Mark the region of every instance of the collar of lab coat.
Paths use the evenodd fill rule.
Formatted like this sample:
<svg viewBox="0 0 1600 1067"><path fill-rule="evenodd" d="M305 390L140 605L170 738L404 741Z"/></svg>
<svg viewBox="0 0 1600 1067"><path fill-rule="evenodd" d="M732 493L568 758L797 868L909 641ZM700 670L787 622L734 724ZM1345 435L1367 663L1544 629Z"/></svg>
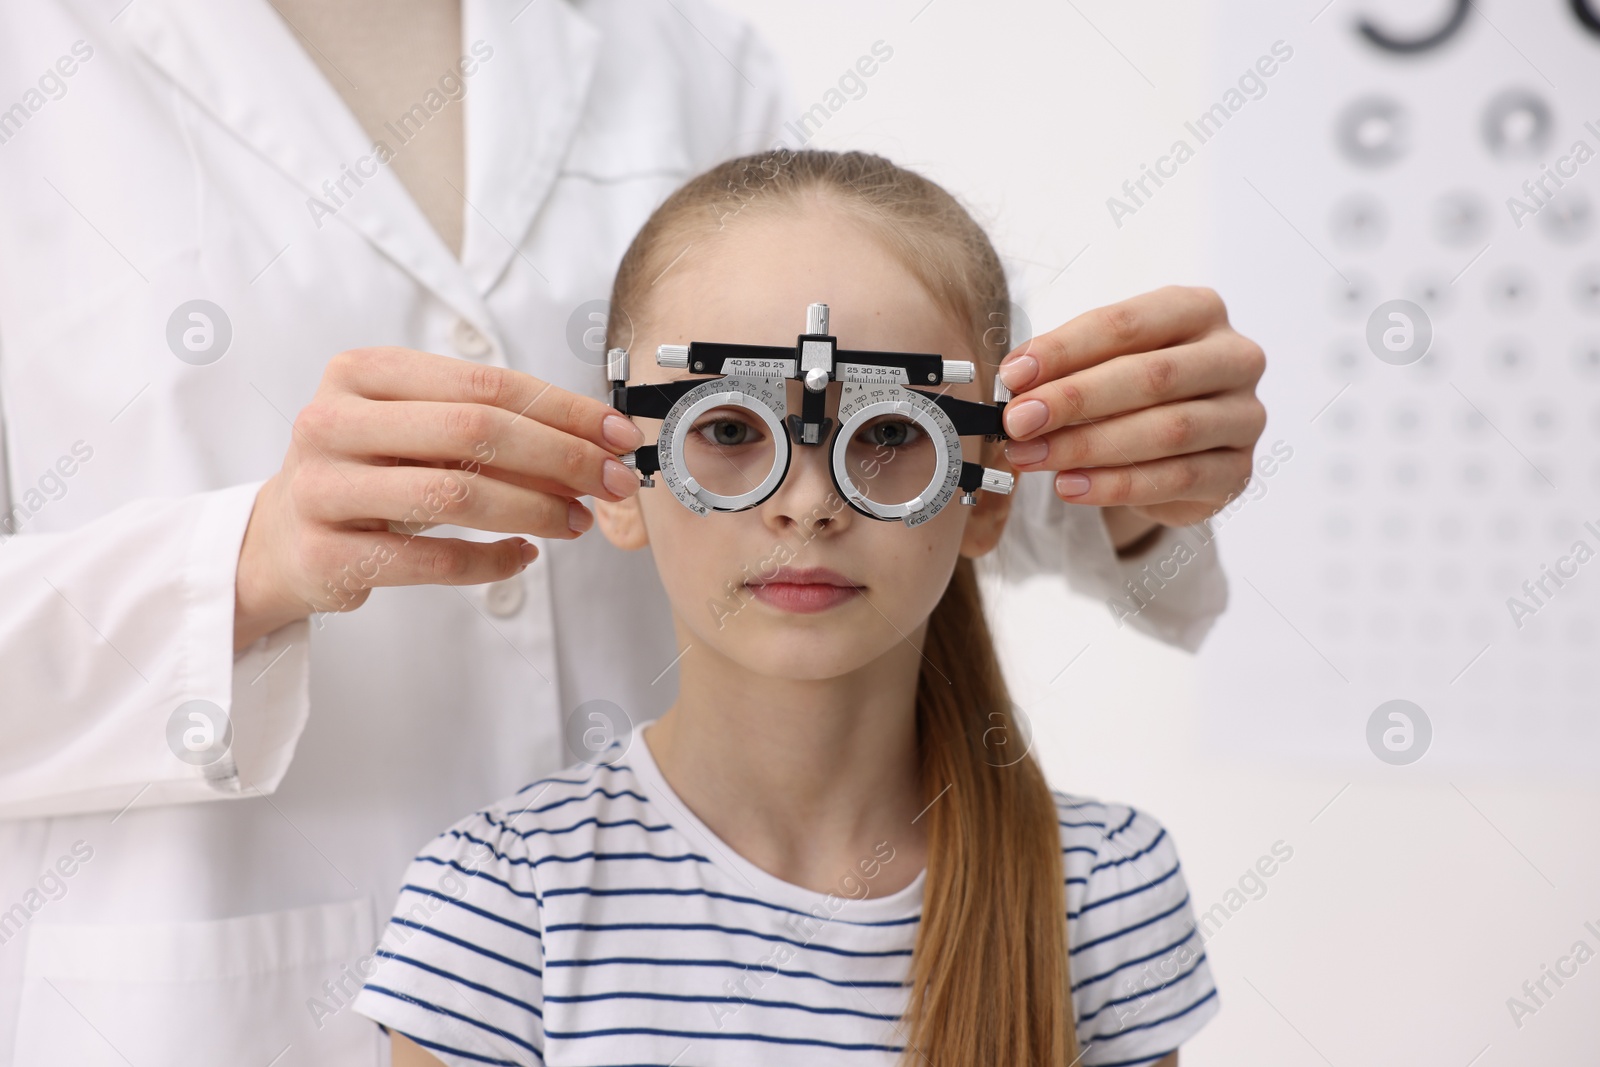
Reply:
<svg viewBox="0 0 1600 1067"><path fill-rule="evenodd" d="M461 260L453 255L389 167L383 167L323 225L348 224L485 334L496 335L484 298L510 264L552 188L574 134L597 63L601 33L561 0L463 0L462 53L470 54L474 42L485 42L494 52L466 82L466 93L455 106L465 106L466 200ZM322 184L373 151L372 140L267 0L137 0L116 21L135 46L201 108L310 196L327 201Z"/></svg>

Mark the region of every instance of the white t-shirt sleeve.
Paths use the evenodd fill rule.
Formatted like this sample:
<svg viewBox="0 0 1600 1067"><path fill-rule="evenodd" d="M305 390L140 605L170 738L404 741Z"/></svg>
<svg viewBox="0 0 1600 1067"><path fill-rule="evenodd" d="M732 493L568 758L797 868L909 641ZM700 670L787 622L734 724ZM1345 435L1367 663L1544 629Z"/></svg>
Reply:
<svg viewBox="0 0 1600 1067"><path fill-rule="evenodd" d="M409 866L393 914L375 953L375 969L354 1002L355 1010L416 1042L450 1067L543 1064L543 935L539 892L525 835L493 813L481 812L462 820L428 844Z"/></svg>
<svg viewBox="0 0 1600 1067"><path fill-rule="evenodd" d="M1079 1041L1085 1067L1126 1067L1156 1063L1194 1034L1219 1010L1218 998L1173 840L1156 820L1124 805L1087 803L1075 807L1069 803L1061 807L1064 865L1067 871L1070 968Z"/></svg>

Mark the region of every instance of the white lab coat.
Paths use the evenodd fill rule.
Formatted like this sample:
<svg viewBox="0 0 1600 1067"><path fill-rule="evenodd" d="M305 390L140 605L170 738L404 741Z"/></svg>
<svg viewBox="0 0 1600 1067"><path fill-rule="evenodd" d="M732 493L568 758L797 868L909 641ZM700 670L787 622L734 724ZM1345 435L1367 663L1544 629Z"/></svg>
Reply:
<svg viewBox="0 0 1600 1067"><path fill-rule="evenodd" d="M282 462L295 413L311 398L328 357L351 346L401 345L524 370L563 387L603 395L600 371L567 350L567 318L582 302L606 297L615 262L651 208L686 177L727 155L771 144L793 109L772 56L746 26L694 0L465 0L463 51L482 41L493 50L465 83L468 212L461 260L451 255L392 173L382 167L319 225L307 203L373 145L265 0L31 0L0 8L1 107L0 130L0 405L5 449L0 500L15 526L0 531L0 1065L314 1065L386 1063L387 1041L345 1006L416 847L459 816L573 760L562 739L562 718L588 698L609 698L639 721L659 715L672 700L673 631L648 553L620 554L596 534L548 544L523 576L496 587L378 589L359 611L293 623L234 656L230 621L237 550L257 488ZM1025 485L1004 552L1011 575L1060 570L1084 593L1110 596L1126 578L1095 511L1062 506L1043 484ZM1168 586L1134 624L1193 649L1226 599L1211 551ZM229 709L235 730L230 756L207 768L174 759L166 740L169 715L193 698ZM220 361L199 367L176 358L166 342L169 316L189 299L214 301L231 320L232 344Z"/></svg>

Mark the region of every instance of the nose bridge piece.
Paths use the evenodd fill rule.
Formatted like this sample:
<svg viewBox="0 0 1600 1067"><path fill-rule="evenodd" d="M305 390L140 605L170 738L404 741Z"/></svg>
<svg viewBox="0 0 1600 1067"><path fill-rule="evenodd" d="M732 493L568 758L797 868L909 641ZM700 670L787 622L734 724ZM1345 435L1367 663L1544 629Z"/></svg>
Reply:
<svg viewBox="0 0 1600 1067"><path fill-rule="evenodd" d="M799 416L791 414L787 420L792 443L802 446L817 446L827 442L832 422L825 414L827 385L835 376L836 338L829 334L829 306L824 303L813 303L808 306L806 316L806 332L798 338L799 359L798 369L803 385L801 408Z"/></svg>

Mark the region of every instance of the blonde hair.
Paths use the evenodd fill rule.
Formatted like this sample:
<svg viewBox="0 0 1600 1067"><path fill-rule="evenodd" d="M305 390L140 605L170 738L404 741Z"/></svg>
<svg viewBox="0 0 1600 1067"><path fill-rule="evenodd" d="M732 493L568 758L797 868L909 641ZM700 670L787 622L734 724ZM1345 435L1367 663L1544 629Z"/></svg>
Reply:
<svg viewBox="0 0 1600 1067"><path fill-rule="evenodd" d="M1020 736L983 607L972 560L962 557L928 621L916 697L917 733L928 830L928 865L905 1024L905 1063L938 1067L1067 1067L1078 1058L1070 996L1064 880L1056 803L1033 755L1001 761L989 738ZM820 206L853 214L897 257L970 340L985 396L1005 345L1009 298L1003 268L985 232L947 190L880 157L858 152L776 149L727 161L689 181L658 207L628 247L616 274L607 322L609 343L623 343L647 317L651 283L692 244L707 241L739 218Z"/></svg>

